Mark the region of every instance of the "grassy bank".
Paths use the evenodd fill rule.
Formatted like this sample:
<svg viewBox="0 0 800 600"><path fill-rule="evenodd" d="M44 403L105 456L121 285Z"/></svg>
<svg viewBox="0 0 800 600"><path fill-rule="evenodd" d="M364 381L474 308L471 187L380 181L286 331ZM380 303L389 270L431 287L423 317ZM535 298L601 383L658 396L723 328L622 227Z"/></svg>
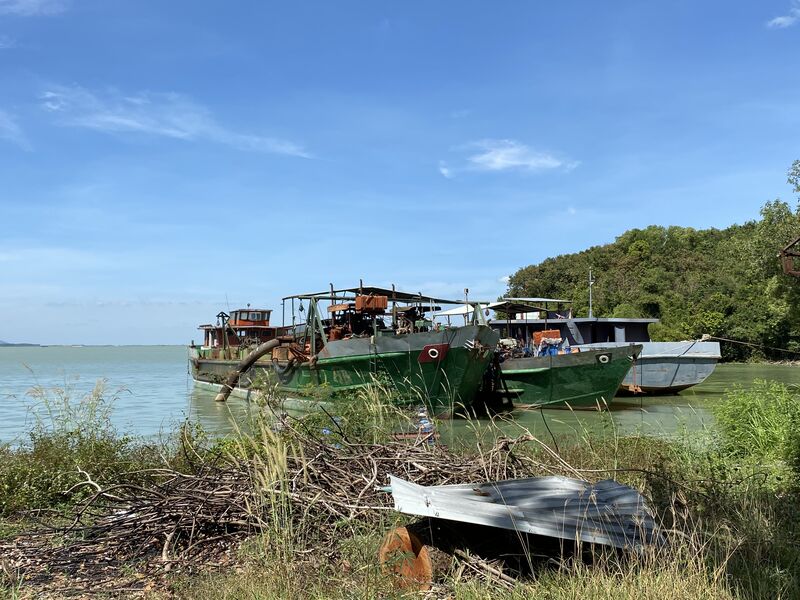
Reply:
<svg viewBox="0 0 800 600"><path fill-rule="evenodd" d="M409 421L383 401L388 392L377 387L355 398L332 417L324 414L286 423L278 433L267 419L253 424L252 432L214 441L196 430L185 430L158 446L117 434L110 425L102 390L76 403L63 401L54 420L37 425L26 445L0 449L0 540L4 556L0 570L0 594L11 597L36 597L91 590L112 597L119 588L150 598L368 598L401 596L377 564L377 550L386 531L414 520L385 509L391 500L369 486L383 475L369 465L385 464L423 482L488 480L498 477L558 474L590 480L613 478L636 488L649 498L670 539L670 545L637 557L604 552L589 561L553 552L524 574L492 562L511 579L500 578L462 557L439 554L432 597L473 598L744 598L800 598L800 509L797 417L800 404L796 389L760 382L750 390L732 390L719 410L717 440L664 440L635 436L587 435L582 444L560 443L558 439L507 442L502 450L481 431L495 426L488 421L475 422L475 439L457 452L425 445L412 451L390 439L390 431ZM59 530L57 536L43 537L51 551L36 547L37 556L63 557L58 548L94 543L86 531L101 538L116 527L138 526L113 498L140 498L139 515L151 514L159 495L174 493L178 479L182 488L207 494L191 505L192 531L205 531L201 547L175 531L149 545L109 537L102 550L111 556L96 572L52 562L37 570L24 560L30 550L20 532L43 532L41 523L72 524L79 514L86 530ZM225 517L208 510L221 496ZM197 487L196 481L213 482L216 487ZM154 529L138 529L143 539Z"/></svg>

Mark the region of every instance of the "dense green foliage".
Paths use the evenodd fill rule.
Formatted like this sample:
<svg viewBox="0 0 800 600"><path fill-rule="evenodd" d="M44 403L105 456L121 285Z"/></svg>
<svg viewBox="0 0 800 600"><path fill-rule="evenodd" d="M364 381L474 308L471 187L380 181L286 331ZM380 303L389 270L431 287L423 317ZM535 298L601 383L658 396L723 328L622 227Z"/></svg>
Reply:
<svg viewBox="0 0 800 600"><path fill-rule="evenodd" d="M765 358L782 360L794 358L798 355L760 348L766 346L800 352L800 280L783 274L777 255L781 248L800 235L800 207L793 209L784 201L776 200L763 205L760 219L724 229L699 230L676 226L655 226L627 231L610 244L593 247L578 253L559 256L520 269L509 280L509 296L559 297L573 299L576 316L585 316L588 311L588 273L591 266L594 274L593 313L603 317L652 317L661 319L661 323L650 327L651 338L655 340L694 339L706 334L743 341L757 346L723 344L723 357L729 361ZM789 182L800 194L800 161L796 161L789 172Z"/></svg>

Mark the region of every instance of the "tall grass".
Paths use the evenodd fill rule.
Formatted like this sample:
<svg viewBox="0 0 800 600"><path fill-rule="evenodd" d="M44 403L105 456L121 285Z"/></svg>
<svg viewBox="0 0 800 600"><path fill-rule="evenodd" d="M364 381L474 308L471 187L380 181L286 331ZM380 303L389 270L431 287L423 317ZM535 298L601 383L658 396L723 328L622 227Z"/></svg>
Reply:
<svg viewBox="0 0 800 600"><path fill-rule="evenodd" d="M562 475L593 480L612 478L641 490L649 499L669 535L669 545L643 554L598 553L586 561L567 555L556 555L511 586L467 574L463 561L441 556L432 597L516 599L535 597L556 600L595 598L760 600L800 598L800 502L788 460L796 433L789 425L795 417L795 390L763 383L752 393L736 389L722 406L719 446L618 434L611 423L600 433L577 429L567 439L554 436L513 446L507 460L526 460L532 475ZM266 391L262 411L248 427L225 439L194 443L199 437L185 430L194 461L224 458L247 466L256 494L250 510L262 520L240 552L235 570L172 579L169 592L180 598L400 598L375 559L382 536L394 526L412 520L388 511L370 522L316 523L308 507L293 506L286 458L304 451L290 433L276 426L275 407L281 404ZM69 501L61 492L84 478L76 469L91 467L92 477L107 482L135 477L137 467L175 458L163 449L117 434L109 424L105 389L100 385L91 395L53 406L52 418L36 427L27 445L0 450L0 516ZM414 426L407 414L391 405L392 390L376 383L336 402L336 414L321 412L303 418L293 426L347 450L347 445L381 443L398 430ZM501 418L469 421L461 451L485 463L497 437L511 426ZM19 582L7 576L0 589L17 590ZM335 527L337 536L320 536L320 527ZM497 475L486 469L485 478L491 481ZM736 414L754 417L733 422ZM527 433L515 424L514 434Z"/></svg>
<svg viewBox="0 0 800 600"><path fill-rule="evenodd" d="M598 554L589 562L563 556L511 586L500 586L498 582L469 576L460 562L448 557L441 563L431 596L470 600L482 598L613 599L790 599L800 597L800 551L797 547L800 502L779 467L737 461L728 447L713 448L687 440L662 440L638 436L619 437L611 425L600 435L585 430L574 432L584 443L551 438L513 447L513 455L530 459L540 475L559 474L593 480L611 477L640 489L648 496L669 534L670 545L640 555ZM288 508L243 552L243 568L235 574L208 575L180 581L175 591L180 598L401 598L376 565L376 553L382 534L407 518L389 515L369 526L339 523L339 542L333 547L315 548L313 522L288 522ZM358 443L358 435L375 442L389 431L396 415L386 404L385 390L374 389L349 407L342 405L341 415L316 415L305 422L317 432L334 421L341 432L331 437L331 443ZM265 501L272 502L285 451L298 451L269 428L254 436L248 444L267 448L260 469ZM493 440L509 426L503 418L471 421L472 442L465 442L462 451L472 453L478 462L490 452Z"/></svg>
<svg viewBox="0 0 800 600"><path fill-rule="evenodd" d="M724 400L714 409L721 435L721 444L724 449L738 456L749 456L759 459L796 461L800 439L800 394L795 387L773 381L757 380L749 390L738 385L726 394Z"/></svg>

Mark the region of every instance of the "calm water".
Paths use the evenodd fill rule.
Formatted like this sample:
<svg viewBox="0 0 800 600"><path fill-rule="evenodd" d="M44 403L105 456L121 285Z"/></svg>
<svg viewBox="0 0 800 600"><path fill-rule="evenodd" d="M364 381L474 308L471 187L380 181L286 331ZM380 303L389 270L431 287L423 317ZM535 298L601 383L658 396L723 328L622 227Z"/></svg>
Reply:
<svg viewBox="0 0 800 600"><path fill-rule="evenodd" d="M0 442L21 441L38 414L44 414L42 404L30 390L37 386L45 390L67 389L72 399L90 393L98 380L105 380L106 397L115 397L112 421L124 431L149 436L168 431L187 418L200 422L208 430L223 433L231 431L235 422L242 422L250 407L245 401L232 398L225 404L215 403L213 393L194 389L187 371L187 352L184 346L128 346L124 347L34 347L0 348ZM620 433L641 432L652 435L669 436L685 430L700 430L715 425L710 407L734 384L749 385L757 378L776 380L800 385L800 367L767 365L719 365L712 376L703 384L674 396L618 398L609 414L587 411L573 412L555 409L514 413L512 422L501 425L511 435L523 427L540 436L550 435L545 425L554 433L574 433L578 437L586 430L612 429ZM453 434L473 425L456 421L452 426Z"/></svg>
<svg viewBox="0 0 800 600"><path fill-rule="evenodd" d="M149 436L169 431L188 417L213 431L226 432L232 430L235 419L242 419L249 407L247 403L233 398L226 405L215 403L213 394L194 389L187 367L187 349L182 346L54 347L28 347L0 348L0 442L20 440L38 416L47 416L44 407L32 391L36 387L43 388L52 398L54 389L66 389L72 399L91 393L98 380L105 380L105 397L113 399L112 421L123 431Z"/></svg>

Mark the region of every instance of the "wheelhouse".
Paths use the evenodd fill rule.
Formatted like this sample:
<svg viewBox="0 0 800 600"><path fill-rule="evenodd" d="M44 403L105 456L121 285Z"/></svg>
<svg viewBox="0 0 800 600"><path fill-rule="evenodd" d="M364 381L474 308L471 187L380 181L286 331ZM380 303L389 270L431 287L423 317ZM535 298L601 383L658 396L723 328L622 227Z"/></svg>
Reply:
<svg viewBox="0 0 800 600"><path fill-rule="evenodd" d="M260 309L248 307L235 310L229 314L222 312L216 314L216 324L203 324L198 327L203 333L203 347L224 347L243 346L262 343L270 340L280 335L283 329L270 325L272 309Z"/></svg>

